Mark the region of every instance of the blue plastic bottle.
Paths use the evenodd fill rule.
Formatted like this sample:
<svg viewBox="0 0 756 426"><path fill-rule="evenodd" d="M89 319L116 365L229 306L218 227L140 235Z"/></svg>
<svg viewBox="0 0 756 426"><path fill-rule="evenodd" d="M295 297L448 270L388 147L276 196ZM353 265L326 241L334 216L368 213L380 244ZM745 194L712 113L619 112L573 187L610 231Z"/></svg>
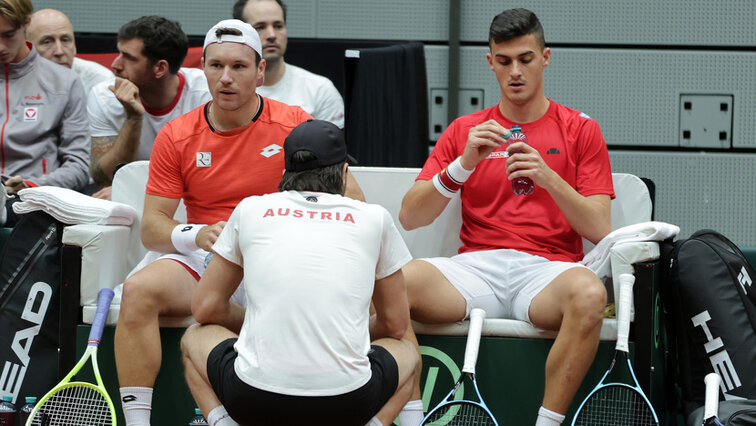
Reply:
<svg viewBox="0 0 756 426"><path fill-rule="evenodd" d="M26 396L25 399L25 404L20 408L18 417L19 419L18 426L24 426L26 423L37 402L37 398L32 396Z"/></svg>
<svg viewBox="0 0 756 426"><path fill-rule="evenodd" d="M517 178L512 181L512 187L515 195L530 195L534 190L534 184L531 178L524 177ZM513 125L511 130L512 134L507 140L508 145L509 144L520 142L528 143L528 138L522 131L520 125ZM516 150L510 151L510 155L521 151Z"/></svg>
<svg viewBox="0 0 756 426"><path fill-rule="evenodd" d="M0 402L0 426L16 426L15 421L16 423L17 411L16 407L13 403L13 397L8 395L2 396L2 402Z"/></svg>
<svg viewBox="0 0 756 426"><path fill-rule="evenodd" d="M200 409L199 408L195 408L195 415L192 419L188 424L190 426L208 426L208 424L206 420L203 416Z"/></svg>

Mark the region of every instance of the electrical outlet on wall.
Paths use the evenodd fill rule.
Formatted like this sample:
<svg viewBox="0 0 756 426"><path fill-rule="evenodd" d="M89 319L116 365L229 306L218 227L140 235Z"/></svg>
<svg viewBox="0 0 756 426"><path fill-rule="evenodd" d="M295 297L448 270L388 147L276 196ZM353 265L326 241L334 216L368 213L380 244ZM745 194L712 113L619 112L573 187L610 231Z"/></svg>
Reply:
<svg viewBox="0 0 756 426"><path fill-rule="evenodd" d="M484 103L484 93L483 89L461 89L459 97L459 116L467 115L479 111L483 109Z"/></svg>
<svg viewBox="0 0 756 426"><path fill-rule="evenodd" d="M437 141L442 133L448 125L448 89L444 88L430 88L430 94L429 111L430 115L429 126L429 139L432 141Z"/></svg>
<svg viewBox="0 0 756 426"><path fill-rule="evenodd" d="M680 113L679 146L684 147L707 148L732 148L733 95L680 94Z"/></svg>

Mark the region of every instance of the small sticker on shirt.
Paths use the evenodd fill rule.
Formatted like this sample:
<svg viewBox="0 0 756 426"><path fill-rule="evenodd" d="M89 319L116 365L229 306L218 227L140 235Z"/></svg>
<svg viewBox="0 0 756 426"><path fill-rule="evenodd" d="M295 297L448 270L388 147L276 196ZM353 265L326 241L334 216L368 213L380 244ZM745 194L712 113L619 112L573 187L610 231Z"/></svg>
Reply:
<svg viewBox="0 0 756 426"><path fill-rule="evenodd" d="M32 122L37 121L38 113L38 109L35 107L26 107L25 109L24 107L24 112L23 121L28 122Z"/></svg>
<svg viewBox="0 0 756 426"><path fill-rule="evenodd" d="M197 152L196 157L196 167L210 167L211 165L211 152Z"/></svg>

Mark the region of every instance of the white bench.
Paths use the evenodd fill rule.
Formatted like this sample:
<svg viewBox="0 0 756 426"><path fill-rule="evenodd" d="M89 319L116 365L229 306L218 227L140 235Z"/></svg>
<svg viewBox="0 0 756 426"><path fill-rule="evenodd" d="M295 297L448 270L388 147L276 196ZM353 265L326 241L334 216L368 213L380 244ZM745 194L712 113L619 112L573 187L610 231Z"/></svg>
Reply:
<svg viewBox="0 0 756 426"><path fill-rule="evenodd" d="M83 321L90 324L94 315L97 293L102 286L114 288L124 280L127 274L146 252L140 241L138 220L132 226L76 225L66 227L63 236L64 244L79 246L82 250L82 265L80 299ZM458 198L453 199L442 214L431 225L411 231L402 230L397 218L402 198L413 184L420 169L410 168L350 167L362 189L368 202L383 205L392 215L413 257L452 256L460 246L459 231L461 225L460 202ZM652 204L648 189L641 179L630 174L613 173L616 198L612 203L612 230L627 225L651 220ZM148 161L139 161L124 166L116 174L113 185L113 200L134 206L141 215L143 209L144 191L148 174ZM615 247L611 252L612 273L615 277L624 272L633 273L632 263L649 261L659 258L659 248L657 242L636 242ZM483 335L546 338L554 338L557 333L540 330L523 321L499 319L486 319L483 330ZM418 334L466 335L467 323L462 324L434 325L415 324ZM601 340L616 340L616 322L612 319L605 319L601 334ZM194 319L189 318L161 318L161 327L182 327L192 323ZM117 321L119 305L114 302L108 320L109 325ZM176 215L177 220L185 221L185 210L182 203ZM593 246L585 240L585 252ZM609 291L611 295L614 289L611 285ZM618 282L609 278L606 282Z"/></svg>

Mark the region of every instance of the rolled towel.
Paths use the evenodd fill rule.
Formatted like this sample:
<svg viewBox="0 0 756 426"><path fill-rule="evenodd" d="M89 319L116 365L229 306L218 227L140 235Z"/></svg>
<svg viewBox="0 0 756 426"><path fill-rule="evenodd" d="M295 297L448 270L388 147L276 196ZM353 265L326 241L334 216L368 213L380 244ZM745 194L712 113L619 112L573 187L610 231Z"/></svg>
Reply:
<svg viewBox="0 0 756 426"><path fill-rule="evenodd" d="M89 224L112 225L123 225L130 226L138 216L138 212L133 207L126 204L91 197L69 189L51 186L40 186L42 187L27 188L18 192L21 202L13 204L14 213L23 214L35 211L44 211L56 219L66 224Z"/></svg>

